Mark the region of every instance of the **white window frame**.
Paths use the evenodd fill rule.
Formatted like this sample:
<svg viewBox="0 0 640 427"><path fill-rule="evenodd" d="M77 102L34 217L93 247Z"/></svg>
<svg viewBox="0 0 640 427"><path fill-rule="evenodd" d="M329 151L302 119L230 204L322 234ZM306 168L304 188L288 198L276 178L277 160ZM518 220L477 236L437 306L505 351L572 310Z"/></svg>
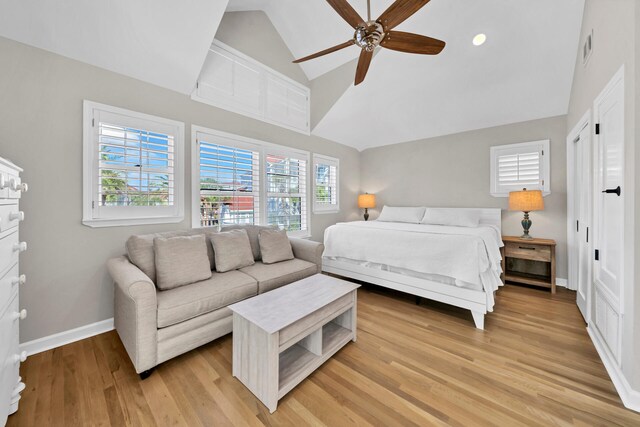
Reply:
<svg viewBox="0 0 640 427"><path fill-rule="evenodd" d="M339 159L319 154L313 153L313 162L311 170L313 203L313 212L317 214L323 214L338 213L340 210L339 206L340 204L340 172ZM331 166L335 167L336 171L336 182L335 186L336 200L336 204L318 203L316 199L316 188L317 184L316 179L316 168L319 164Z"/></svg>
<svg viewBox="0 0 640 427"><path fill-rule="evenodd" d="M510 191L518 191L525 187L529 190L541 190L544 196L551 194L550 159L550 140L542 140L520 143L495 146L490 147L490 194L494 197L508 197ZM515 153L526 153L538 150L541 154L540 167L541 183L535 186L527 185L523 185L521 189L516 187L506 190L499 188L498 173L498 158L506 152Z"/></svg>
<svg viewBox="0 0 640 427"><path fill-rule="evenodd" d="M244 108L231 101L223 99L213 99L200 94L200 85L207 85L200 81L200 75L194 90L191 95L192 100L220 108L274 125L307 135L311 134L310 124L311 120L310 114L311 110L311 92L310 88L271 68L218 40L214 39L210 47L210 51L236 60L249 66L260 75L259 90L255 95L259 105L256 110ZM269 87L270 81L275 82L277 81L293 90L304 94L306 98L306 127L297 127L285 122L277 120L270 116L268 112L269 98Z"/></svg>
<svg viewBox="0 0 640 427"><path fill-rule="evenodd" d="M301 223L306 225L306 228L298 231L288 231L287 234L294 237L310 237L310 186L310 153L306 151L292 149L292 148L270 144L263 147L263 155L261 164L263 165L263 177L265 185L264 198L265 202L264 207L264 224L268 226L268 214L267 210L269 197L304 197L302 201ZM267 177L266 158L267 155L290 158L305 161L305 174L304 191L297 193L281 193L269 192L267 187L268 181Z"/></svg>
<svg viewBox="0 0 640 427"><path fill-rule="evenodd" d="M108 227L181 222L184 218L184 123L94 102L85 100L83 106L83 215L82 224L92 227ZM101 112L122 116L123 125L150 130L159 130L163 133L171 134L174 138L174 164L173 168L174 182L174 206L162 207L134 207L110 208L108 214L103 210L98 209L97 194L99 176L99 160L97 155L98 145L98 124L94 117Z"/></svg>
<svg viewBox="0 0 640 427"><path fill-rule="evenodd" d="M304 193L306 201L305 207L306 211L306 229L298 231L290 231L286 234L293 237L307 238L311 236L311 218L309 206L310 194L310 174L309 170L310 158L310 152L255 139L192 124L191 137L191 147L192 219L192 228L203 228L200 224L200 175L199 170L200 160L199 140L203 134L216 139L226 141L222 145L258 151L260 158L259 202L258 225L267 225L267 201L268 195L266 187L267 183L266 162L266 154L290 156L305 160L307 164L307 170L305 175L306 183L306 188Z"/></svg>

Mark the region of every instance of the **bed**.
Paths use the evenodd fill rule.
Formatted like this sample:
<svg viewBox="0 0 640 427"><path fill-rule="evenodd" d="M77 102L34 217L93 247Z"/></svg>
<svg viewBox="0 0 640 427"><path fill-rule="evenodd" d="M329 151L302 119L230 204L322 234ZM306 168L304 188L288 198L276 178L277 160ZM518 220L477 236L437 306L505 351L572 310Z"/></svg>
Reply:
<svg viewBox="0 0 640 427"><path fill-rule="evenodd" d="M491 209L455 208L451 209L423 208L427 211L434 210L446 211L449 217L472 214L477 217L477 226L458 226L427 223L384 221L362 221L339 223L327 228L324 238L323 271L328 273L360 280L470 310L476 327L484 330L484 315L493 310L495 293L501 285L501 209Z"/></svg>

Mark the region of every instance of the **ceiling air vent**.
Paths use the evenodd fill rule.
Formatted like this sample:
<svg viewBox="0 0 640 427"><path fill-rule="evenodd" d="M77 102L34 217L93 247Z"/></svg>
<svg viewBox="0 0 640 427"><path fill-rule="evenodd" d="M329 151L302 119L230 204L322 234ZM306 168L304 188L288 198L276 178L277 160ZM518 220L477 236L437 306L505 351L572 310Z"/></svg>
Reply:
<svg viewBox="0 0 640 427"><path fill-rule="evenodd" d="M586 65L591 55L593 47L593 29L587 36L583 45L582 54L582 60L583 66L587 66Z"/></svg>

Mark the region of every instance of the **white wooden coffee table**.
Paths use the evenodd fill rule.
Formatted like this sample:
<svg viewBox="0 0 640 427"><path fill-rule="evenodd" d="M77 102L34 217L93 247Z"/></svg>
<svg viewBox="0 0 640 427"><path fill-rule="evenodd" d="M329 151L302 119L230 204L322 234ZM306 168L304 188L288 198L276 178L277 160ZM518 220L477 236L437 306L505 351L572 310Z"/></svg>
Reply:
<svg viewBox="0 0 640 427"><path fill-rule="evenodd" d="M232 372L272 413L276 410L278 401L346 344L350 341L356 341L356 290L360 285L323 275L318 274L229 306L233 313L233 353Z"/></svg>

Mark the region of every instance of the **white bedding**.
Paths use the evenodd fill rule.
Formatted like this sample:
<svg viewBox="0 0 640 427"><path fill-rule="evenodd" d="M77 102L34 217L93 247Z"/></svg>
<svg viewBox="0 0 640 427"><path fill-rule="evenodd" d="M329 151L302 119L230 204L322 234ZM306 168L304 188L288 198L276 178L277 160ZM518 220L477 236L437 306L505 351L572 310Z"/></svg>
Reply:
<svg viewBox="0 0 640 427"><path fill-rule="evenodd" d="M502 245L499 228L488 225L481 225L477 227L463 227L370 221L339 223L328 228L325 232L324 240L325 246L324 257L363 264L376 268L471 289L484 290L487 295L487 307L490 312L494 304L494 293L502 283L500 279L501 267L501 257L499 249Z"/></svg>

